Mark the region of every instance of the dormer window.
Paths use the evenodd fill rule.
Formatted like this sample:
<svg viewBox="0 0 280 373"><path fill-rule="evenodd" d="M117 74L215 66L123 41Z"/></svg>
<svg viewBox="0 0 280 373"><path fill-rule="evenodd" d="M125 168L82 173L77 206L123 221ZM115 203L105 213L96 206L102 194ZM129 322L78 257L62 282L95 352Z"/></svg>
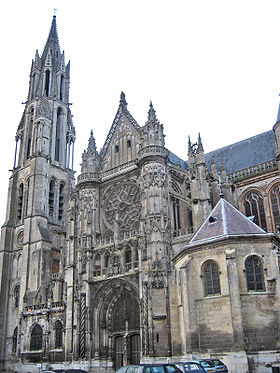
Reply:
<svg viewBox="0 0 280 373"><path fill-rule="evenodd" d="M210 224L213 223L214 223L218 220L217 217L215 217L211 215L208 220Z"/></svg>

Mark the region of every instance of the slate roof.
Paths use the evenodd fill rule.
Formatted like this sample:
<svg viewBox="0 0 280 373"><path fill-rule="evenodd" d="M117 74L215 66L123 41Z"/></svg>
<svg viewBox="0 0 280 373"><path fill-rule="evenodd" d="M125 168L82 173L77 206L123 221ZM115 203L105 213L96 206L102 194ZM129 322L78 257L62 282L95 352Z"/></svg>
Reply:
<svg viewBox="0 0 280 373"><path fill-rule="evenodd" d="M274 132L271 130L255 136L205 154L205 161L209 167L213 156L218 170L222 169L221 168L223 162L227 173L232 173L238 171L275 159Z"/></svg>
<svg viewBox="0 0 280 373"><path fill-rule="evenodd" d="M169 154L169 161L175 165L177 165L186 170L188 165L187 161L184 161L180 158L170 151Z"/></svg>
<svg viewBox="0 0 280 373"><path fill-rule="evenodd" d="M199 229L191 239L189 244L198 244L215 240L219 238L242 235L240 236L249 235L262 235L267 234L264 230L254 223L234 207L230 203L224 199L220 199L210 214Z"/></svg>
<svg viewBox="0 0 280 373"><path fill-rule="evenodd" d="M274 132L271 130L227 146L205 154L205 160L210 172L211 157L215 158L214 159L219 172L223 163L228 174L248 168L275 159L275 155ZM170 152L169 157L170 162L184 169L187 169L188 163L177 156L174 153Z"/></svg>

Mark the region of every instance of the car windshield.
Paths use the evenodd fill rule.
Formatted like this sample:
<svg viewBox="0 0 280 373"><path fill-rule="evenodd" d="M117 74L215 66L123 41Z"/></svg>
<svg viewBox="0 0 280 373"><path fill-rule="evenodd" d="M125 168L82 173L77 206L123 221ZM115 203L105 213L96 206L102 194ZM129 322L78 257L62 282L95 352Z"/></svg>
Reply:
<svg viewBox="0 0 280 373"><path fill-rule="evenodd" d="M214 363L210 361L200 361L200 364L205 368L215 367Z"/></svg>
<svg viewBox="0 0 280 373"><path fill-rule="evenodd" d="M174 365L165 365L165 369L166 369L168 373L180 373L182 372L179 368Z"/></svg>
<svg viewBox="0 0 280 373"><path fill-rule="evenodd" d="M216 359L211 361L213 362L215 366L224 365L220 360Z"/></svg>

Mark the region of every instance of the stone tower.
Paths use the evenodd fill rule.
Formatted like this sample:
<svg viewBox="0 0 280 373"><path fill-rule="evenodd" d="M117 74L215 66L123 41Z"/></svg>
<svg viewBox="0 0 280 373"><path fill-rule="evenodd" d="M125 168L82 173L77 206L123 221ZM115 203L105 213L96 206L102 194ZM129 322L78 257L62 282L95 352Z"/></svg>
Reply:
<svg viewBox="0 0 280 373"><path fill-rule="evenodd" d="M19 352L24 345L30 344L28 336L24 335L26 328L30 328L38 317L33 307L59 301L63 298L63 283L55 276L62 264L63 255L62 248L66 228L65 215L68 196L74 184L74 174L70 166L70 156L73 160L73 146L75 139L75 131L69 106L69 92L70 64L65 65L64 51L61 54L56 26L56 19L54 15L48 37L41 58L37 50L31 68L28 95L22 117L16 133L16 147L14 165L10 179L6 217L6 221L2 228L0 262L2 276L1 281L1 332L0 349L1 361L3 355L9 356L15 348ZM48 337L48 327L46 323L42 331L46 344ZM3 339L8 337L12 343L4 345Z"/></svg>

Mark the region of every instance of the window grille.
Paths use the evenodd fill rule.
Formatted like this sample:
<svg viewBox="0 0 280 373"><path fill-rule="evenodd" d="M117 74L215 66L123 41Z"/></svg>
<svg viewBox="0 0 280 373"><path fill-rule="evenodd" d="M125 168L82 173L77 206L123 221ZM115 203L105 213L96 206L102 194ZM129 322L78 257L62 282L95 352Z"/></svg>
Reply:
<svg viewBox="0 0 280 373"><path fill-rule="evenodd" d="M18 308L19 304L20 294L20 285L17 285L14 289L14 294L15 304L15 308Z"/></svg>
<svg viewBox="0 0 280 373"><path fill-rule="evenodd" d="M249 291L265 291L264 281L263 270L262 262L261 261L257 256L253 255L253 256L248 257L245 262L245 266L248 292Z"/></svg>
<svg viewBox="0 0 280 373"><path fill-rule="evenodd" d="M57 320L55 323L54 327L55 331L55 348L62 348L62 343L63 329L61 321Z"/></svg>
<svg viewBox="0 0 280 373"><path fill-rule="evenodd" d="M254 222L258 225L265 230L267 229L265 212L264 207L263 199L261 195L257 192L255 191L251 191L245 196L244 201L245 213L247 217L250 216L254 216L255 218Z"/></svg>
<svg viewBox="0 0 280 373"><path fill-rule="evenodd" d="M203 270L205 289L205 296L212 296L216 295L221 294L219 273L217 264L213 261L212 260L205 263Z"/></svg>

